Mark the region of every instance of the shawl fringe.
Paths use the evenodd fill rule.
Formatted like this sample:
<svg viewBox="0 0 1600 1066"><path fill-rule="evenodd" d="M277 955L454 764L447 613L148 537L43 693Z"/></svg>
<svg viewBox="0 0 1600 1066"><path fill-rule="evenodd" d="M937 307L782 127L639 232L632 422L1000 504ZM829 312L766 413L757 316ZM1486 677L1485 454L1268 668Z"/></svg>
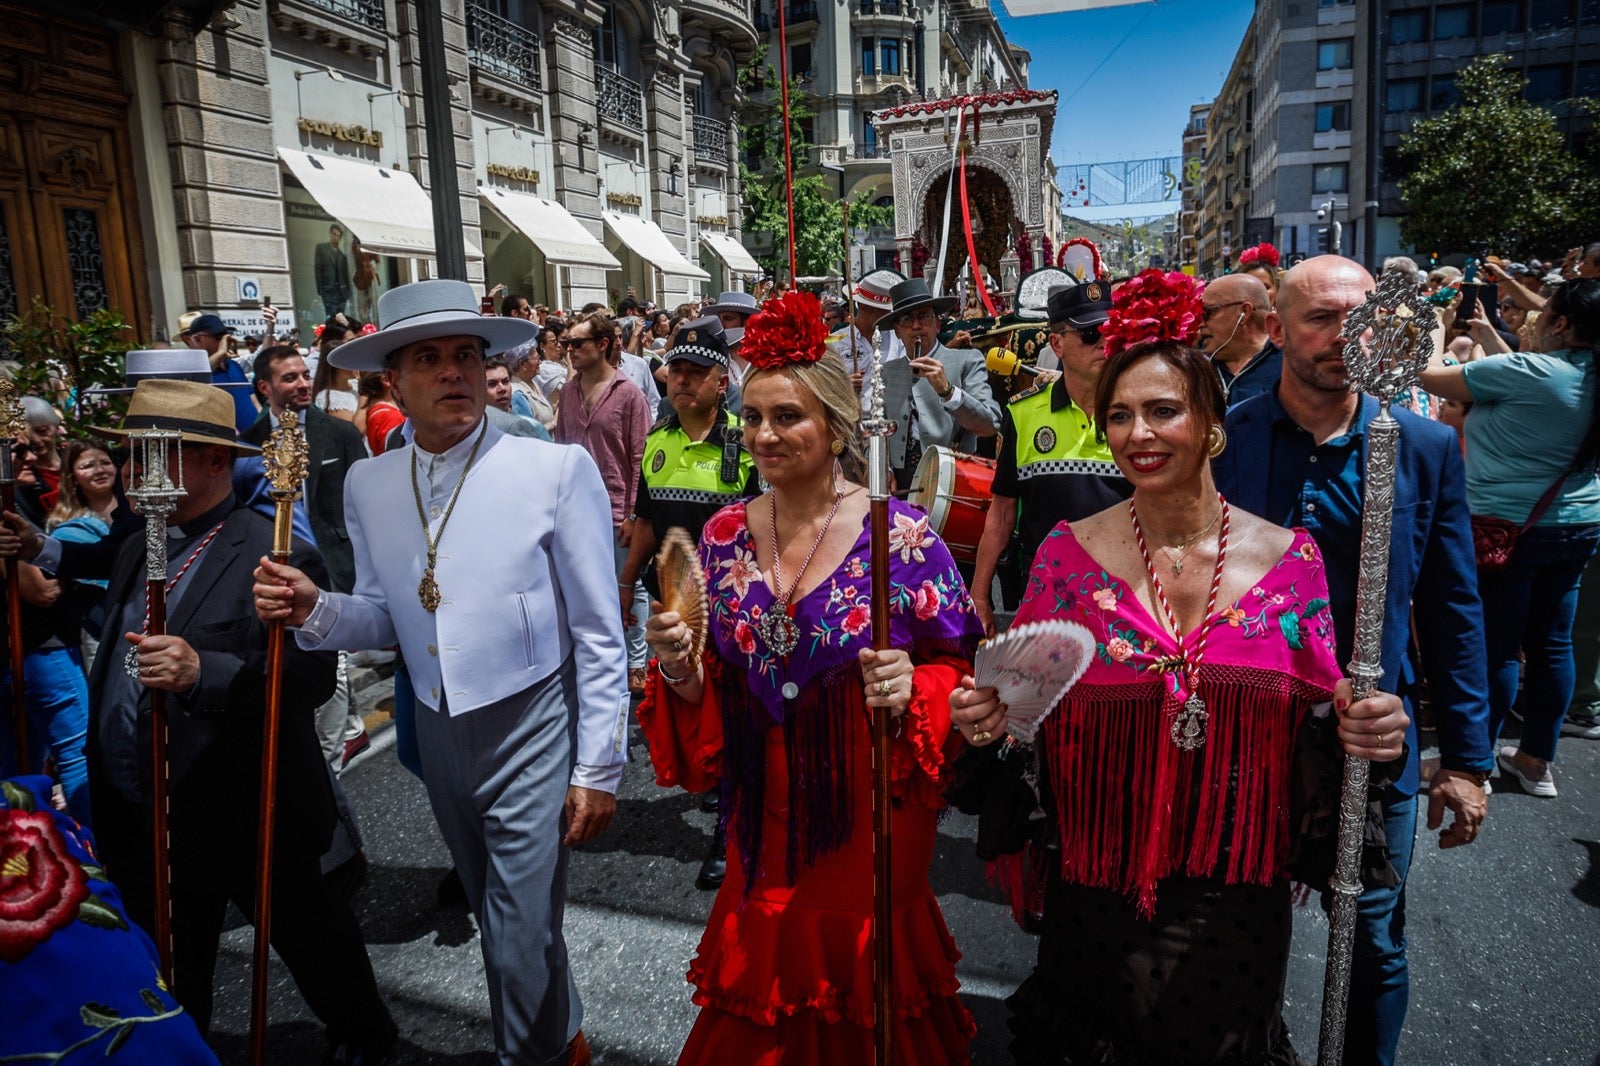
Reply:
<svg viewBox="0 0 1600 1066"><path fill-rule="evenodd" d="M1136 900L1143 915L1153 915L1157 882L1168 876L1220 877L1230 884L1269 885L1282 876L1290 850L1290 806L1296 736L1309 705L1329 698L1327 691L1273 670L1219 665L1204 668L1200 693L1208 713L1204 746L1185 753L1172 742L1169 731L1184 697L1172 694L1167 677L1153 677L1141 684L1078 684L1042 729L1046 768L1056 806L1062 876L1070 883L1120 891Z"/></svg>

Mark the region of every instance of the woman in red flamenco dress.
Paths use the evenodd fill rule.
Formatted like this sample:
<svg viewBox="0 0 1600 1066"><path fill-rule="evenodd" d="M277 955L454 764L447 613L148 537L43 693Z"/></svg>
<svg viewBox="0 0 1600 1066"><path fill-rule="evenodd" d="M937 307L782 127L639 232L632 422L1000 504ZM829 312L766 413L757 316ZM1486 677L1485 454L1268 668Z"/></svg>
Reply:
<svg viewBox="0 0 1600 1066"><path fill-rule="evenodd" d="M870 1063L873 1056L871 761L869 708L891 710L893 1020L897 1062L924 1066L967 1063L975 1025L957 996L956 950L928 881L946 761L963 743L950 730L947 696L966 672L981 629L953 561L920 510L891 504L892 649L871 651L869 545L856 393L838 358L826 352L820 310L813 295L794 293L772 302L748 322L743 353L753 364L744 381L745 442L770 492L721 511L705 525L699 550L710 597L706 650L698 659L687 645L689 631L674 611L655 614L646 633L658 660L640 716L660 784L701 791L719 785L728 832L728 871L688 976L701 1011L679 1058L679 1066L792 1066Z"/></svg>

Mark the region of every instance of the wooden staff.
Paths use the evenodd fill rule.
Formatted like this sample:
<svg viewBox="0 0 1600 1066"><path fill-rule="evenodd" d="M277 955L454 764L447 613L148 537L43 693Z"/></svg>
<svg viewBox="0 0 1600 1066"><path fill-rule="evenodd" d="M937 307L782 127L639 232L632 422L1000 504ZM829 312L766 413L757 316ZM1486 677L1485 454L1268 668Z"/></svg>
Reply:
<svg viewBox="0 0 1600 1066"><path fill-rule="evenodd" d="M11 678L11 711L17 755L17 773L30 773L29 735L24 682L24 651L19 577L20 563L14 556L5 559L6 600ZM11 381L0 381L0 510L15 513L15 479L13 445L28 432L28 425Z"/></svg>
<svg viewBox="0 0 1600 1066"><path fill-rule="evenodd" d="M282 620L268 624L256 884L251 999L250 1063L255 1066L265 1063L268 1012L267 985L269 961L279 723L281 711L285 633ZM287 566L291 552L293 508L309 469L307 445L295 411L286 409L263 449L264 466L274 507L274 528L271 555L273 562Z"/></svg>
<svg viewBox="0 0 1600 1066"><path fill-rule="evenodd" d="M1416 384L1432 353L1436 311L1420 296L1414 278L1401 270L1384 271L1373 292L1346 316L1344 357L1352 391L1376 396L1380 413L1368 424L1353 654L1349 669L1357 701L1376 695L1383 673L1382 648L1400 425L1390 412L1392 399ZM1323 1003L1319 1037L1319 1066L1342 1066L1358 898L1361 891L1360 861L1366 818L1370 761L1345 755L1337 843Z"/></svg>
<svg viewBox="0 0 1600 1066"><path fill-rule="evenodd" d="M126 493L145 519L146 557L147 635L155 636L166 634L167 547L167 520L185 490L182 482L181 437L177 430L146 429L129 431L128 437L134 465L141 471L137 484ZM169 991L175 989L172 930L167 741L166 692L150 688L152 804L153 814L154 937L158 952L161 976ZM139 678L136 649L131 649L124 665L135 679Z"/></svg>
<svg viewBox="0 0 1600 1066"><path fill-rule="evenodd" d="M890 709L878 707L872 717L873 826L874 862L873 891L874 916L872 930L874 987L874 1037L877 1066L892 1066L893 1020L891 1004L893 983L891 918L892 912L889 771ZM885 417L881 352L876 331L873 336L872 376L872 414L861 426L867 445L867 467L870 508L871 611L874 649L881 652L891 647L888 441L896 426Z"/></svg>

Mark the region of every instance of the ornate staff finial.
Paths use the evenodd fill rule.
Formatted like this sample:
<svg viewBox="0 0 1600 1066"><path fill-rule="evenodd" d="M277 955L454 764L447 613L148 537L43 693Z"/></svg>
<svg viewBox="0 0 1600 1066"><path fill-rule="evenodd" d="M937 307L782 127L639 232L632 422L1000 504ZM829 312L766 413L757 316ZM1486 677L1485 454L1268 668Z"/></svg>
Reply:
<svg viewBox="0 0 1600 1066"><path fill-rule="evenodd" d="M14 441L26 436L29 428L22 405L18 397L14 383L9 380L0 380L0 440Z"/></svg>
<svg viewBox="0 0 1600 1066"><path fill-rule="evenodd" d="M1343 327L1344 359L1352 391L1374 395L1385 405L1406 389L1414 387L1433 354L1433 331L1437 325L1437 310L1423 299L1413 277L1401 268L1384 271L1364 301L1348 313Z"/></svg>
<svg viewBox="0 0 1600 1066"><path fill-rule="evenodd" d="M300 427L298 413L286 408L279 419L277 428L269 435L262 453L265 472L272 496L292 499L299 495L308 473L308 446L303 432Z"/></svg>

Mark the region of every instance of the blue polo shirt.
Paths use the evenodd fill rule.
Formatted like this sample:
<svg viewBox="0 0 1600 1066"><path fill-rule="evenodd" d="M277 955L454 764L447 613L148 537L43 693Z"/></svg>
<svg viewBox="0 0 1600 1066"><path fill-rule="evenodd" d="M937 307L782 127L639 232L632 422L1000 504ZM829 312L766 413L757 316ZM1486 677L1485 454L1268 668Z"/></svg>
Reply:
<svg viewBox="0 0 1600 1066"><path fill-rule="evenodd" d="M234 403L236 415L236 432L242 433L251 427L260 415L252 399L253 391L248 388L229 388L229 392ZM248 383L249 379L242 367L233 359L225 359L222 370L212 370L212 382L220 387L228 383Z"/></svg>
<svg viewBox="0 0 1600 1066"><path fill-rule="evenodd" d="M1377 402L1365 397L1353 428L1321 445L1284 410L1275 389L1269 389L1261 402L1269 407L1272 445L1268 453L1241 460L1241 470L1255 467L1251 474L1266 481L1268 509L1261 517L1286 528L1305 527L1313 536L1323 555L1335 627L1338 661L1343 665L1351 660L1355 615L1355 592L1359 573L1360 535L1366 427L1377 412Z"/></svg>
<svg viewBox="0 0 1600 1066"><path fill-rule="evenodd" d="M1212 360L1222 384L1225 400L1229 408L1261 394L1273 392L1282 374L1283 358L1281 349L1269 339L1263 348L1242 367L1236 375L1223 364Z"/></svg>

